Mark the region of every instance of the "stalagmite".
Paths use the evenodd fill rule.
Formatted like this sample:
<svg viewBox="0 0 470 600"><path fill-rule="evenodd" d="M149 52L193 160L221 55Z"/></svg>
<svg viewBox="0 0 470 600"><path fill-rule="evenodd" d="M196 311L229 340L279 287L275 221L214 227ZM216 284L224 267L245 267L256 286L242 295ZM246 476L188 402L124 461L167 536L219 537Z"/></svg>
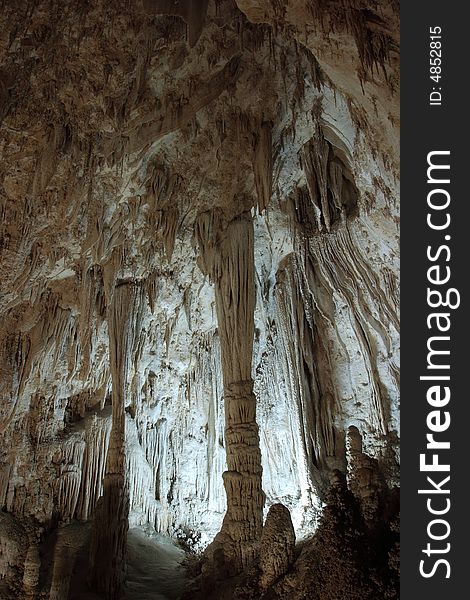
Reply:
<svg viewBox="0 0 470 600"><path fill-rule="evenodd" d="M69 439L65 445L62 461L61 472L58 482L58 501L60 512L63 521L67 522L74 516L78 502L82 475L82 467L85 444L84 440L77 436Z"/></svg>
<svg viewBox="0 0 470 600"><path fill-rule="evenodd" d="M85 427L85 440L86 446L83 461L81 485L80 493L77 508L77 518L83 521L89 520L92 516L96 503L101 495L105 472L111 425L111 420L107 407L101 416L93 415L87 421Z"/></svg>
<svg viewBox="0 0 470 600"><path fill-rule="evenodd" d="M112 378L112 426L109 445L103 495L96 507L94 518L90 554L90 582L94 588L104 593L108 600L119 598L125 572L125 560L129 507L129 493L126 472L125 443L125 406L129 388L135 339L135 327L142 288L133 281L125 280L118 282L115 286L108 311L108 319L110 351L110 363Z"/></svg>
<svg viewBox="0 0 470 600"><path fill-rule="evenodd" d="M37 543L32 543L28 548L26 555L25 563L24 567L23 584L25 599L35 599L38 591L39 579L41 562L38 545Z"/></svg>
<svg viewBox="0 0 470 600"><path fill-rule="evenodd" d="M206 15L208 3L208 0L186 0L183 2L176 2L172 0L143 0L144 6L149 13L160 14L168 14L182 17L187 24L188 32L188 41L191 47L195 45L200 36Z"/></svg>
<svg viewBox="0 0 470 600"><path fill-rule="evenodd" d="M272 192L272 170L273 166L272 153L272 123L263 122L260 127L256 135L253 160L253 166L255 177L255 184L257 192L259 213L262 213L268 205L270 201Z"/></svg>
<svg viewBox="0 0 470 600"><path fill-rule="evenodd" d="M366 522L369 526L373 526L378 518L378 512L381 500L384 490L384 484L380 477L380 472L377 461L363 452L362 437L357 427L349 426L347 435L348 485L356 497L360 505L363 516Z"/></svg>

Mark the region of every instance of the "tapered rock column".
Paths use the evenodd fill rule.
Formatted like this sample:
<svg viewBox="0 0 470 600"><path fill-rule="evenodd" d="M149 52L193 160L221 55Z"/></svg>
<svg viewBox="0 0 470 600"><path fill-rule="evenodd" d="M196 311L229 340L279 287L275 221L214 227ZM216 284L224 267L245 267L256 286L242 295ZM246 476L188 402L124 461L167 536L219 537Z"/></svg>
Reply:
<svg viewBox="0 0 470 600"><path fill-rule="evenodd" d="M124 281L116 285L108 312L109 344L109 354L112 379L112 423L104 484L104 492L96 507L93 525L90 552L90 582L93 588L105 594L106 600L119 600L125 572L125 561L129 507L129 496L126 475L125 436L125 399L128 392L130 371L134 343L138 289L134 282Z"/></svg>
<svg viewBox="0 0 470 600"><path fill-rule="evenodd" d="M258 426L256 422L256 399L253 391L252 366L255 296L254 274L253 223L250 213L245 213L230 223L220 234L215 244L211 227L199 229L211 238L209 252L203 259L215 283L215 293L224 387L226 456L228 469L223 475L227 499L227 510L221 530L214 543L216 561L229 575L238 572L248 565L257 553L257 545L261 537L264 499Z"/></svg>
<svg viewBox="0 0 470 600"><path fill-rule="evenodd" d="M382 477L379 465L377 460L363 452L363 443L362 436L356 426L350 426L347 431L346 446L346 453L348 468L348 486L360 504L362 514L366 523L369 528L373 528L381 519L380 509L381 507L381 500L386 493L386 487Z"/></svg>

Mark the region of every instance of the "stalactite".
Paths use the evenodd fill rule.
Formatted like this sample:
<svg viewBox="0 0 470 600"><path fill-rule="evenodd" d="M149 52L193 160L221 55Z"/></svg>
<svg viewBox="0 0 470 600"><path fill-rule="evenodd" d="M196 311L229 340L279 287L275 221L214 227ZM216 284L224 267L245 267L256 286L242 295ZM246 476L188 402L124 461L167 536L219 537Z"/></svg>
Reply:
<svg viewBox="0 0 470 600"><path fill-rule="evenodd" d="M89 520L92 516L97 501L102 494L102 487L104 478L111 425L111 419L106 410L103 414L97 415L93 415L86 421L85 430L85 450L83 458L81 485L76 514L78 519L85 521Z"/></svg>
<svg viewBox="0 0 470 600"><path fill-rule="evenodd" d="M369 456L363 452L362 436L356 426L349 426L347 434L347 444L348 486L356 497L359 503L364 520L369 527L375 526L381 519L382 515L378 514L381 507L381 501L384 495L385 487L383 480L380 476L380 469L377 460Z"/></svg>
<svg viewBox="0 0 470 600"><path fill-rule="evenodd" d="M314 483L317 493L322 497L326 491L327 479L324 472L327 468L328 460L337 455L334 430L334 415L337 409L335 394L331 384L331 374L328 358L328 350L324 350L325 343L321 338L321 331L312 317L311 299L302 287L302 279L295 263L291 262L284 270L278 274L279 286L276 293L281 334L285 350L292 395L298 406L302 441L307 459L309 476Z"/></svg>
<svg viewBox="0 0 470 600"><path fill-rule="evenodd" d="M171 105L161 109L156 109L149 113L130 121L126 133L126 148L128 155L141 150L149 143L153 143L167 134L177 130L191 121L196 112L202 109L215 99L232 83L236 80L240 72L240 56L234 56L227 64L208 81L201 83L190 98L176 106ZM103 140L102 151L105 157L116 163L124 151L124 146L120 149L119 144L125 142L116 140L116 136L112 135Z"/></svg>
<svg viewBox="0 0 470 600"><path fill-rule="evenodd" d="M80 357L80 376L85 380L88 378L91 367L92 337L94 329L99 321L104 319L106 311L102 274L100 268L96 266L89 267L85 265L81 274L80 299L80 311L78 319L78 330L81 350Z"/></svg>
<svg viewBox="0 0 470 600"><path fill-rule="evenodd" d="M3 510L6 504L8 488L12 470L12 466L9 464L2 464L0 467L0 510Z"/></svg>
<svg viewBox="0 0 470 600"><path fill-rule="evenodd" d="M336 148L326 139L323 129L317 124L314 138L303 145L299 152L300 163L305 175L307 194L305 189L300 186L294 199L295 209L292 214L298 228L310 236L316 233L329 232L341 225L345 225L347 219L357 215L358 194L353 177L347 164L351 160L343 151Z"/></svg>
<svg viewBox="0 0 470 600"><path fill-rule="evenodd" d="M180 223L180 212L177 199L178 195L181 191L181 178L171 173L157 161L155 164L149 165L147 177L144 184L147 190L145 200L149 206L149 210L147 214L147 218L149 229L156 234L156 238L162 243L168 261L170 261L173 253L177 231Z"/></svg>
<svg viewBox="0 0 470 600"><path fill-rule="evenodd" d="M58 506L62 520L68 522L75 514L78 501L82 476L82 464L86 445L82 435L78 434L67 439L63 447L63 452L61 471L57 484L58 492Z"/></svg>
<svg viewBox="0 0 470 600"><path fill-rule="evenodd" d="M143 449L139 443L135 423L128 417L126 440L128 450L126 454L126 471L129 475L129 500L130 510L137 509L142 518L142 524L156 522L156 513L158 509L158 503L156 499L155 480L155 473L152 468L152 463L147 462Z"/></svg>
<svg viewBox="0 0 470 600"><path fill-rule="evenodd" d="M26 555L24 567L23 584L24 598L34 600L37 596L39 582L41 561L39 551L38 543L32 543L28 548Z"/></svg>
<svg viewBox="0 0 470 600"><path fill-rule="evenodd" d="M263 122L255 134L255 143L253 161L253 166L255 177L255 184L257 192L258 202L258 209L261 214L269 204L271 199L272 191L272 182L273 160L272 155L273 151L272 146L272 123Z"/></svg>

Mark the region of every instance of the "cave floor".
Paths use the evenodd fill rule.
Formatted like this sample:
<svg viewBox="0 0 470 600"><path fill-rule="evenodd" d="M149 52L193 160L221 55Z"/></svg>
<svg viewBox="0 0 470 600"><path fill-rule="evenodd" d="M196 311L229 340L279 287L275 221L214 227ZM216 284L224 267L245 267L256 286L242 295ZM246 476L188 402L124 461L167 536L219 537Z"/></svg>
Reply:
<svg viewBox="0 0 470 600"><path fill-rule="evenodd" d="M142 530L138 528L134 528L129 531L128 538L128 551L126 580L124 594L122 600L177 600L182 593L186 584L186 571L182 564L185 557L185 552L173 543L170 539L158 534L148 535ZM78 558L74 580L71 587L70 600L102 600L101 596L89 591L87 584L86 586L87 552Z"/></svg>

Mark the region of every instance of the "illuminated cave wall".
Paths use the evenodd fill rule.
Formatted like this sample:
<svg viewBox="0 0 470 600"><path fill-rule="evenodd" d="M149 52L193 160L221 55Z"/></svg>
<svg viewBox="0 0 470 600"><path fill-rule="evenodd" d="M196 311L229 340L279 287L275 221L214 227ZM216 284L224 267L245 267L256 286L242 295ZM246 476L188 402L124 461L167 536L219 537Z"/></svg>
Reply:
<svg viewBox="0 0 470 600"><path fill-rule="evenodd" d="M127 350L112 368L122 375L123 440L113 454L128 479L130 526L150 526L173 537L190 534L203 549L220 530L227 503L221 475L226 469L222 363L214 279L204 261L227 241L233 222L243 214L252 220L255 299L252 376L254 380L266 506L280 502L289 509L298 539L313 533L326 498L333 468L346 473L346 431L353 425L361 432L366 453L375 458L388 485L398 484L398 123L396 19L393 2L378 8L365 2L335 3L224 1L191 3L181 12L166 2L25 2L1 10L0 118L2 131L0 262L2 285L0 336L1 401L0 502L8 542L1 538L0 573L8 580L13 565L24 572L26 547L34 548L45 532L72 522L90 522L103 485L112 427L114 398L109 345L126 338ZM132 308L123 305L116 291L121 285L133 287ZM210 221L209 238L199 235ZM112 310L117 324L109 328Z"/></svg>

